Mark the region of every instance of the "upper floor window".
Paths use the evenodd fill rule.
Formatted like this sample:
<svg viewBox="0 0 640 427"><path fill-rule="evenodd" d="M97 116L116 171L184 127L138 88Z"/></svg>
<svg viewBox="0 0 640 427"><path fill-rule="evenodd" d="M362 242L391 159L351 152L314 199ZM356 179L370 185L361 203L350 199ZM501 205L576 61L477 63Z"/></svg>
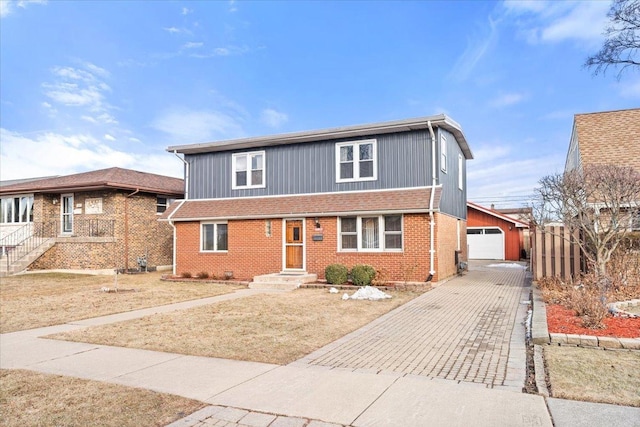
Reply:
<svg viewBox="0 0 640 427"><path fill-rule="evenodd" d="M398 251L402 250L402 215L385 215L381 216L340 217L339 244L339 251Z"/></svg>
<svg viewBox="0 0 640 427"><path fill-rule="evenodd" d="M0 223L24 223L33 222L33 201L34 199L32 195L23 195L21 196L9 197L0 199Z"/></svg>
<svg viewBox="0 0 640 427"><path fill-rule="evenodd" d="M441 134L440 141L440 165L441 171L446 173L447 171L447 141L445 136Z"/></svg>
<svg viewBox="0 0 640 427"><path fill-rule="evenodd" d="M223 252L228 250L228 227L227 223L201 223L201 251L221 251Z"/></svg>
<svg viewBox="0 0 640 427"><path fill-rule="evenodd" d="M265 188L265 151L255 152L233 154L232 161L233 176L232 177L232 189L253 188Z"/></svg>
<svg viewBox="0 0 640 427"><path fill-rule="evenodd" d="M166 211L166 210L170 205L172 203L176 200L174 199L165 197L157 196L157 213L160 214Z"/></svg>
<svg viewBox="0 0 640 427"><path fill-rule="evenodd" d="M375 180L377 179L377 164L376 139L371 139L354 142L345 142L336 144L336 181L341 182Z"/></svg>
<svg viewBox="0 0 640 427"><path fill-rule="evenodd" d="M463 157L460 153L458 156L458 186L459 190L463 190L463 166L464 164Z"/></svg>

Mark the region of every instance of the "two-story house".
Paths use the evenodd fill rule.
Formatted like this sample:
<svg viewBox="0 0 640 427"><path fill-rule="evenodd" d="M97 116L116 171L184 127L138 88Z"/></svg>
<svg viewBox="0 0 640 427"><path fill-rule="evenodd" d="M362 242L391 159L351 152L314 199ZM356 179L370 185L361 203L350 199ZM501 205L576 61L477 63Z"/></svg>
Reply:
<svg viewBox="0 0 640 427"><path fill-rule="evenodd" d="M174 274L207 272L219 277L225 275L245 279L271 273L298 274L309 273L323 279L325 267L336 262L351 267L356 264L369 264L381 271L389 281L439 281L457 273L457 262L466 259L466 161L473 156L460 125L445 115L310 131L168 147L167 151L184 154L186 189L185 199L172 205L161 218L174 226Z"/></svg>

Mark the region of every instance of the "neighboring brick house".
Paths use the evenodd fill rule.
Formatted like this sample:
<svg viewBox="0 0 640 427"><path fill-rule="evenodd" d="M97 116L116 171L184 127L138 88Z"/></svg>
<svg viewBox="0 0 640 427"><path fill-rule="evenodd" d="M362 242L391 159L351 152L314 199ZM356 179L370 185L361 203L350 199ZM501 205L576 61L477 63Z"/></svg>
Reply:
<svg viewBox="0 0 640 427"><path fill-rule="evenodd" d="M627 166L640 172L640 108L632 109L581 114L575 114L573 128L565 165L565 172L588 165L604 165ZM639 200L636 205L631 207L636 212L630 220L630 227L634 230L640 230L640 212L638 212Z"/></svg>
<svg viewBox="0 0 640 427"><path fill-rule="evenodd" d="M517 261L526 257L525 239L524 230L528 230L528 224L512 217L474 203L467 202L467 240L469 247L469 259L488 259Z"/></svg>
<svg viewBox="0 0 640 427"><path fill-rule="evenodd" d="M10 273L27 267L32 270L45 269L110 269L129 270L139 267L139 258L146 258L147 268L172 265L172 231L169 223L156 221L160 214L166 210L171 201L184 196L184 181L180 179L114 167L90 172L11 183L0 186L0 244L3 250L2 266L6 274L6 263L10 264Z"/></svg>
<svg viewBox="0 0 640 427"><path fill-rule="evenodd" d="M170 147L168 151L185 155L186 200L177 202L161 216L175 227L175 253L174 274L206 272L220 277L225 274L244 279L271 273L300 274L309 273L323 279L325 267L336 262L351 267L356 264L369 264L382 271L389 281L439 281L457 273L460 261L466 259L466 162L472 154L460 126L446 115L321 130Z"/></svg>

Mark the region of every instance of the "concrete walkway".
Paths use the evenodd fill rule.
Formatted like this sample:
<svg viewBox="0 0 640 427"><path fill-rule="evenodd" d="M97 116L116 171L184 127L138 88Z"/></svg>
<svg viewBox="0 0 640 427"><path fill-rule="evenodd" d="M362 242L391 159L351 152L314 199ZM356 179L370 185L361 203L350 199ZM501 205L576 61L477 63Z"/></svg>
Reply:
<svg viewBox="0 0 640 427"><path fill-rule="evenodd" d="M310 427L335 426L552 426L544 397L520 393L525 377L524 330L525 305L519 303L528 297L528 284L523 269L492 268L479 266L464 276L450 281L387 314L363 328L287 366L209 358L45 339L39 337L52 333L140 317L155 312L181 309L266 291L244 290L234 294L92 319L70 324L0 335L0 367L8 369L26 369L116 383L174 394L210 403L208 407L172 424L172 426L306 426Z"/></svg>

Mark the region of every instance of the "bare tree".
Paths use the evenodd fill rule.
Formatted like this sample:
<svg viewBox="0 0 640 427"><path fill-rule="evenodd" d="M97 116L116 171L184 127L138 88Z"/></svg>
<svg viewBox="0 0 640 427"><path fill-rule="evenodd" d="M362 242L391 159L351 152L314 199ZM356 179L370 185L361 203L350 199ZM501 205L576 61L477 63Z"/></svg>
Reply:
<svg viewBox="0 0 640 427"><path fill-rule="evenodd" d="M594 74L605 73L609 66L621 67L618 73L618 79L627 67L640 67L640 61L638 57L640 51L640 0L615 0L606 16L611 20L604 33L606 39L601 49L595 55L588 57L584 65L585 67L594 69Z"/></svg>
<svg viewBox="0 0 640 427"><path fill-rule="evenodd" d="M640 213L640 173L633 168L610 165L586 165L581 168L542 178L536 191L539 201L535 210L536 222L544 228L545 224L554 221L562 222L572 233L577 232L580 237L576 242L599 277L603 278L607 277L607 264L618 246L630 232L634 221Z"/></svg>

